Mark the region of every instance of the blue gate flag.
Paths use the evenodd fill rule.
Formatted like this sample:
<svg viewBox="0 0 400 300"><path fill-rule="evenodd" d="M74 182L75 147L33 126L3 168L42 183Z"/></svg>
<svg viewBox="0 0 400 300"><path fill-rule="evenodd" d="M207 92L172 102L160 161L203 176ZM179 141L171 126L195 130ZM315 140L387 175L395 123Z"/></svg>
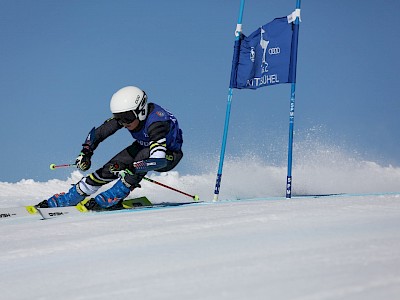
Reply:
<svg viewBox="0 0 400 300"><path fill-rule="evenodd" d="M239 39L235 41L234 52L231 74L230 88L245 89L255 89L266 86L283 83L294 83L296 80L296 65L297 49L291 46L298 45L295 42L297 30L294 30L297 25L293 24L291 16L286 17L277 18L256 30L248 37L242 34Z"/></svg>

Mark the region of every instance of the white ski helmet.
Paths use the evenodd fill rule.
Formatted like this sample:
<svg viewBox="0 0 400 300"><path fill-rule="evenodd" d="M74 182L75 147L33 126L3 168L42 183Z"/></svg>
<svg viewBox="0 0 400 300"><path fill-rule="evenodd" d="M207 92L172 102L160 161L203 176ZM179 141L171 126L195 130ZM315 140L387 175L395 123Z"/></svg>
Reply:
<svg viewBox="0 0 400 300"><path fill-rule="evenodd" d="M134 121L136 118L142 121L146 119L148 111L147 97L146 93L142 90L136 87L132 86L127 86L117 91L112 97L110 103L110 108L115 118L120 120L124 123L128 123L128 121Z"/></svg>

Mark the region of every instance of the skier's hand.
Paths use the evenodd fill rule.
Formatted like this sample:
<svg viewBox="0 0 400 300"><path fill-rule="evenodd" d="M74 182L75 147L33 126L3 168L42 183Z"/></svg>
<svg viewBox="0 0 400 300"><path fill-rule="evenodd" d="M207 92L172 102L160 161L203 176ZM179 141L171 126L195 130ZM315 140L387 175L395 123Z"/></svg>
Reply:
<svg viewBox="0 0 400 300"><path fill-rule="evenodd" d="M80 170L85 171L89 170L91 165L91 158L93 154L93 153L91 150L86 147L84 147L81 151L79 155L76 159L76 165Z"/></svg>

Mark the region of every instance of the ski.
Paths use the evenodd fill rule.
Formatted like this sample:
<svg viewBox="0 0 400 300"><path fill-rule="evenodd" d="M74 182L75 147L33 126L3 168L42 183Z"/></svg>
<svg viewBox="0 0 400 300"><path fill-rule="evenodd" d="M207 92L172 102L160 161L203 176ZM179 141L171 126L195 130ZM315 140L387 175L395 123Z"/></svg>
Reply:
<svg viewBox="0 0 400 300"><path fill-rule="evenodd" d="M67 207L63 207L43 208L37 208L39 215L44 219L49 219L58 217L71 215L82 214L83 212L78 209L77 206L69 206Z"/></svg>
<svg viewBox="0 0 400 300"><path fill-rule="evenodd" d="M0 208L0 219L12 219L24 217L41 217L45 219L74 214L79 214L88 211L83 204L87 202L91 198L87 198L77 205L68 207L42 208L37 208L34 206L8 207L4 208ZM123 209L130 209L140 207L151 207L152 203L145 197L140 197L138 198L127 199L122 202Z"/></svg>
<svg viewBox="0 0 400 300"><path fill-rule="evenodd" d="M43 219L47 219L56 218L61 216L65 216L78 215L83 213L92 212L102 212L120 210L130 209L134 209L140 207L152 207L152 203L148 199L147 197L138 197L140 198L135 198L123 200L122 207L114 208L112 207L107 209L97 210L88 210L84 205L92 198L87 198L75 206L62 207L44 208L37 208L37 210Z"/></svg>
<svg viewBox="0 0 400 300"><path fill-rule="evenodd" d="M153 204L147 197L137 197L139 198L134 198L123 200L122 205L117 208L111 208L99 210L88 210L84 205L91 198L87 198L75 206L46 208L38 208L34 206L27 206L4 208L0 208L0 219L6 219L22 217L34 217L44 219L51 219L66 216L81 215L89 212L92 213L103 213L134 210L143 209L150 209L174 207L186 205L202 203L204 201L175 202L165 202Z"/></svg>
<svg viewBox="0 0 400 300"><path fill-rule="evenodd" d="M37 213L37 209L33 206L23 206L19 207L0 208L0 219L7 219L21 217L28 217L33 216Z"/></svg>
<svg viewBox="0 0 400 300"><path fill-rule="evenodd" d="M136 198L124 200L122 204L123 207L115 208L111 208L99 210L89 210L81 203L83 202L84 204L86 199L80 203L76 206L65 207L45 208L36 208L43 219L50 219L57 218L63 216L67 216L80 215L88 213L113 213L133 211L148 209L155 209L168 208L201 203L204 201L177 202L165 202L153 204L145 197L139 197L141 198Z"/></svg>

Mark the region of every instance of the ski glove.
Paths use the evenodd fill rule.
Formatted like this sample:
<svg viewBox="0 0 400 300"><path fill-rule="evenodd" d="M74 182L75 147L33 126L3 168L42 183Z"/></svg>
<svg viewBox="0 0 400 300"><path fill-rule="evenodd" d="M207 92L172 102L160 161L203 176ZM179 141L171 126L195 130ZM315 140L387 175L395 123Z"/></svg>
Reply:
<svg viewBox="0 0 400 300"><path fill-rule="evenodd" d="M79 155L76 159L76 164L77 168L83 171L86 171L90 169L91 165L91 158L93 154L93 151L88 147L84 145L84 146Z"/></svg>

